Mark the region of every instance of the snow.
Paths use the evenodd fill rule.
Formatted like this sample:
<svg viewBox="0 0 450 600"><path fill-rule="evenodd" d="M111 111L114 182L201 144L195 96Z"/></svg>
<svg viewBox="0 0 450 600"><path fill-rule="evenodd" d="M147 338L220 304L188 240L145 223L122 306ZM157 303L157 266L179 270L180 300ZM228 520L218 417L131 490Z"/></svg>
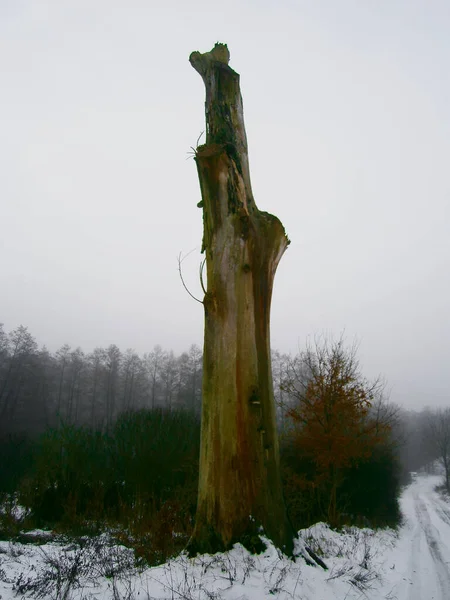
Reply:
<svg viewBox="0 0 450 600"><path fill-rule="evenodd" d="M443 479L435 476L418 476L401 496L401 507L404 518L404 523L400 531L399 539L394 551L386 557L383 572L392 587L393 596L399 600L450 600L450 502L442 498L434 489Z"/></svg>
<svg viewBox="0 0 450 600"><path fill-rule="evenodd" d="M450 501L444 499L433 490L440 478L420 475L402 492L401 503L404 521L398 531L348 528L341 532L333 531L323 522L300 532L296 545L297 553L306 555L305 543L327 563L328 570L308 565L300 555L293 561L283 556L270 544L262 555L252 555L238 544L228 553L201 556L191 559L182 555L158 567L139 570L135 567L131 551L121 546L113 545L107 535L84 541L84 545L54 541L38 546L0 541L0 599L7 600L23 596L80 600L139 600L167 599L194 600L260 600L277 598L281 600L352 600L364 598L371 600L450 600Z"/></svg>

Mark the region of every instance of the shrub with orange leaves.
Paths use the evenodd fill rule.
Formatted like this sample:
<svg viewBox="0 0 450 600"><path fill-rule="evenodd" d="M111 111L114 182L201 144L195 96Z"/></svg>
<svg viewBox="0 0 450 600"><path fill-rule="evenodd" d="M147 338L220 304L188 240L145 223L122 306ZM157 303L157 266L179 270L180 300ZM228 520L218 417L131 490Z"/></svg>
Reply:
<svg viewBox="0 0 450 600"><path fill-rule="evenodd" d="M360 464L366 463L377 449L387 443L391 428L390 419L381 417L385 412L373 408L383 402L383 383L380 379L370 382L361 375L357 358L357 345L347 348L342 337L338 341L328 340L316 340L314 346L310 346L290 363L287 374L281 386L290 399L290 406L285 409L293 424L289 437L294 451L306 467L302 474L304 481L301 487L309 487L321 509L322 514L333 526L341 522L341 513L346 511L347 498L339 496L348 473Z"/></svg>

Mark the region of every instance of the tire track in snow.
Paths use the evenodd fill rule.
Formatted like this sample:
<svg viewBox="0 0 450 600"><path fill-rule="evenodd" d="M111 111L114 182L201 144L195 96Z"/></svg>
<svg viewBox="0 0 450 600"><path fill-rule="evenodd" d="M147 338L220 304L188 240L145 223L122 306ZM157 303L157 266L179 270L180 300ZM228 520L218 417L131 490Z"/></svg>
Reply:
<svg viewBox="0 0 450 600"><path fill-rule="evenodd" d="M409 566L409 581L405 579L411 586L411 588L408 596L408 600L423 600L422 595L421 579L419 575L420 571L420 563L421 545L422 531L418 525L415 529L413 537L411 541L411 550Z"/></svg>
<svg viewBox="0 0 450 600"><path fill-rule="evenodd" d="M414 494L414 502L416 515L419 526L425 537L430 554L433 560L433 567L437 577L441 594L441 600L449 600L450 596L450 573L449 562L445 558L450 556L450 550L442 541L439 531L436 526L432 524L428 507L422 498L418 494ZM446 511L436 510L436 502L433 502L432 508L439 519L448 525L447 519L443 519L440 513L443 512L447 516ZM418 598L417 593L420 593L421 587L424 594L423 584L417 587L415 590L411 590L410 600L414 600ZM412 554L417 556L418 548L413 543ZM421 595L422 600L425 600L426 596ZM416 583L420 583L419 582L415 576Z"/></svg>
<svg viewBox="0 0 450 600"><path fill-rule="evenodd" d="M440 499L433 499L432 501L434 510L435 510L438 515L446 524L450 526L450 509L446 507Z"/></svg>

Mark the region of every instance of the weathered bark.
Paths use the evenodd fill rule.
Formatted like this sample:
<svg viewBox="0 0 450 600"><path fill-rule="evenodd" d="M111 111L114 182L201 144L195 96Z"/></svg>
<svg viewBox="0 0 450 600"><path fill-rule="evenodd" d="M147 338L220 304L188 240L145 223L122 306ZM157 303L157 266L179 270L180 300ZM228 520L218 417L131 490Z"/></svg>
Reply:
<svg viewBox="0 0 450 600"><path fill-rule="evenodd" d="M204 227L203 250L206 254L207 287L204 299L205 323L203 366L202 427L198 504L195 528L190 546L193 551L214 551L228 547L237 541L249 541L261 527L278 547L291 551L293 533L286 515L280 479L278 446L271 366L269 325L272 288L276 268L289 243L283 226L276 216L257 210L251 188L246 137L238 74L228 66L229 54L226 45L217 44L212 51L204 54L193 52L190 57L191 64L202 77L206 88L206 144L198 147L195 156L201 188Z"/></svg>

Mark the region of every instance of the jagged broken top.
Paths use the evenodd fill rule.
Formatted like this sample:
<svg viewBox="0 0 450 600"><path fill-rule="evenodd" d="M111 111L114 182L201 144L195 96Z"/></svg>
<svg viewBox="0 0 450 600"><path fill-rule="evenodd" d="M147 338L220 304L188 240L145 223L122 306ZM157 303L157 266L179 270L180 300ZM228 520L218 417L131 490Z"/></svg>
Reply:
<svg viewBox="0 0 450 600"><path fill-rule="evenodd" d="M230 53L226 44L216 43L212 50L203 54L197 51L192 52L189 58L191 64L202 76L210 64L213 62L220 62L228 65L230 58Z"/></svg>

